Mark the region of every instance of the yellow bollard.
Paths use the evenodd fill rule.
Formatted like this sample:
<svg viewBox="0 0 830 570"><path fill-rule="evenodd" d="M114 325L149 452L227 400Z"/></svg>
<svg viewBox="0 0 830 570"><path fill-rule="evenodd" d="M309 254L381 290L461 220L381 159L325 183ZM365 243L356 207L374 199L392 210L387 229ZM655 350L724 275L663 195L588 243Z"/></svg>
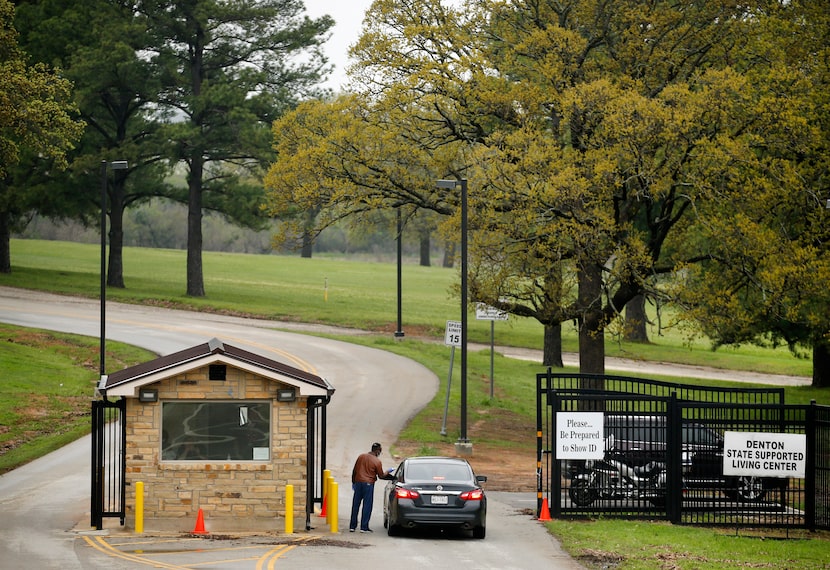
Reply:
<svg viewBox="0 0 830 570"><path fill-rule="evenodd" d="M327 503L326 524L331 525L332 519L332 513L337 511L331 503L333 502L332 491L332 487L334 483L334 479L330 474L326 480L325 486L327 491Z"/></svg>
<svg viewBox="0 0 830 570"><path fill-rule="evenodd" d="M285 490L285 502L286 506L285 517L285 534L293 534L294 510L294 486L288 483Z"/></svg>
<svg viewBox="0 0 830 570"><path fill-rule="evenodd" d="M144 527L144 483L140 481L136 483L136 493L135 516L135 532L139 534L143 533Z"/></svg>
<svg viewBox="0 0 830 570"><path fill-rule="evenodd" d="M322 482L322 501L321 508L320 517L326 517L328 523L327 514L328 481L328 480L331 475L330 470L326 469L323 471Z"/></svg>
<svg viewBox="0 0 830 570"><path fill-rule="evenodd" d="M329 511L331 514L331 533L338 533L338 483L332 479L330 491L331 498L330 503L331 503Z"/></svg>

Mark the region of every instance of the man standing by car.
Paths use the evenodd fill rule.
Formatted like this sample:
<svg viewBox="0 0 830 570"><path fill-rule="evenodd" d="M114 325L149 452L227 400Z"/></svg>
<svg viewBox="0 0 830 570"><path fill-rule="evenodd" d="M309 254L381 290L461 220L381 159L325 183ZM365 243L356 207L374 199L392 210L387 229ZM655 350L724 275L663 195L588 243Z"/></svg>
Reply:
<svg viewBox="0 0 830 570"><path fill-rule="evenodd" d="M358 456L352 472L353 499L349 529L351 533L356 530L358 521L358 512L362 504L362 511L360 521L360 532L373 532L369 527L369 523L373 506L374 484L377 479L392 480L394 476L383 471L382 463L378 456L382 451L381 443L372 443L371 451Z"/></svg>

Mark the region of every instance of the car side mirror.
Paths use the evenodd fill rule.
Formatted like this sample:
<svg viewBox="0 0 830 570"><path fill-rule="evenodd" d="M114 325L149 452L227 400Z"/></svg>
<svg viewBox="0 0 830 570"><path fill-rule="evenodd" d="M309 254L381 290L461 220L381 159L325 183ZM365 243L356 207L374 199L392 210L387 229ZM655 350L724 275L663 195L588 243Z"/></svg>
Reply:
<svg viewBox="0 0 830 570"><path fill-rule="evenodd" d="M483 483L487 481L487 476L480 475L476 475L476 482L481 483Z"/></svg>

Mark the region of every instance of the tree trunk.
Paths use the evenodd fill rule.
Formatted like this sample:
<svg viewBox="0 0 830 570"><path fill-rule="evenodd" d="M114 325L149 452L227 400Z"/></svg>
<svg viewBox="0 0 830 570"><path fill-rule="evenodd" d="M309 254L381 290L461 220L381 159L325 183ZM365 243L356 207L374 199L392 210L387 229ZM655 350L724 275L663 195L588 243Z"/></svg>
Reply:
<svg viewBox="0 0 830 570"><path fill-rule="evenodd" d="M442 264L442 268L452 268L454 265L455 247L456 243L448 240L445 244L444 253Z"/></svg>
<svg viewBox="0 0 830 570"><path fill-rule="evenodd" d="M830 340L824 339L817 340L813 344L813 368L812 387L821 388L825 388L830 387Z"/></svg>
<svg viewBox="0 0 830 570"><path fill-rule="evenodd" d="M0 210L0 273L7 274L11 274L10 249L10 213L6 210Z"/></svg>
<svg viewBox="0 0 830 570"><path fill-rule="evenodd" d="M116 171L115 179L111 185L112 191L110 198L110 211L109 218L110 224L108 237L109 241L109 249L107 273L107 286L121 288L125 287L123 276L123 241L124 237L123 224L125 187L126 177L122 175L120 171Z"/></svg>
<svg viewBox="0 0 830 570"><path fill-rule="evenodd" d="M643 343L649 342L646 324L647 324L647 318L645 306L646 300L644 295L638 295L625 305L625 315L624 338L626 341Z"/></svg>
<svg viewBox="0 0 830 570"><path fill-rule="evenodd" d="M427 230L420 232L419 247L420 266L425 267L431 267L430 252L431 241L430 238L430 232Z"/></svg>
<svg viewBox="0 0 830 570"><path fill-rule="evenodd" d="M602 280L602 275L600 267L586 260L578 269L578 301L581 313L579 320L579 347L580 373L587 374L604 374L604 337L603 316L601 308ZM603 390L602 382L591 383L585 388Z"/></svg>
<svg viewBox="0 0 830 570"><path fill-rule="evenodd" d="M543 366L563 368L561 326L561 323L554 324L544 324Z"/></svg>
<svg viewBox="0 0 830 570"><path fill-rule="evenodd" d="M191 159L188 180L189 191L188 214L187 272L187 296L204 297L205 293L203 277L202 254L202 248L203 244L201 223L202 219L202 196L201 189L204 161L199 151L195 151Z"/></svg>
<svg viewBox="0 0 830 570"><path fill-rule="evenodd" d="M301 249L301 258L305 258L309 259L312 258L313 250L313 230L316 217L319 211L317 208L311 208L306 213L305 224L303 230Z"/></svg>
<svg viewBox="0 0 830 570"><path fill-rule="evenodd" d="M301 258L312 258L313 252L313 242L309 233L309 232L304 231L302 237Z"/></svg>

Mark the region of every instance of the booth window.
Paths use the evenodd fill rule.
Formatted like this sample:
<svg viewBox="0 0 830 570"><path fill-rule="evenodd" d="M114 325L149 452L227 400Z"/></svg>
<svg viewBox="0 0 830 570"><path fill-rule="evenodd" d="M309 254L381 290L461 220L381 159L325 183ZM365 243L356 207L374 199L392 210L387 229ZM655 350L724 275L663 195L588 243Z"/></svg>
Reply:
<svg viewBox="0 0 830 570"><path fill-rule="evenodd" d="M271 403L259 401L205 402L170 401L162 403L162 442L161 446L162 460L191 461L270 461Z"/></svg>

